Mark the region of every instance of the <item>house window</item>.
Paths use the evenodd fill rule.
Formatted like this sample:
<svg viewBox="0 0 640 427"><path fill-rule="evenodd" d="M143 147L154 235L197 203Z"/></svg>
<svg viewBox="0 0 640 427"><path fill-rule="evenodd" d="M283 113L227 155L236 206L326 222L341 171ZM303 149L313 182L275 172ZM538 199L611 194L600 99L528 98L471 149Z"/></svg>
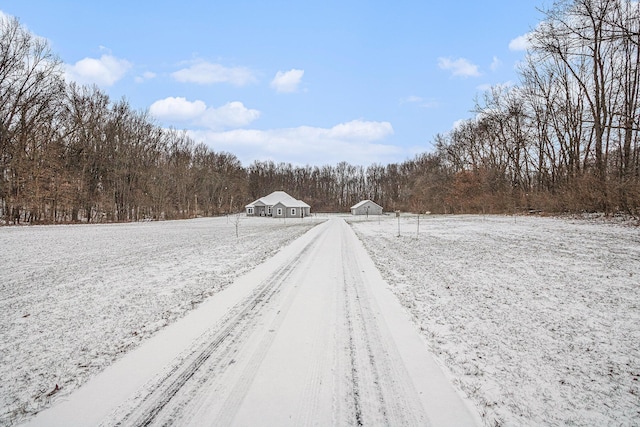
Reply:
<svg viewBox="0 0 640 427"><path fill-rule="evenodd" d="M282 208L277 208L277 216L282 216Z"/></svg>
<svg viewBox="0 0 640 427"><path fill-rule="evenodd" d="M295 208L291 208L291 216L295 216L296 214L296 210Z"/></svg>
<svg viewBox="0 0 640 427"><path fill-rule="evenodd" d="M252 207L248 207L247 210L247 214L252 215L253 215L254 211L254 208Z"/></svg>

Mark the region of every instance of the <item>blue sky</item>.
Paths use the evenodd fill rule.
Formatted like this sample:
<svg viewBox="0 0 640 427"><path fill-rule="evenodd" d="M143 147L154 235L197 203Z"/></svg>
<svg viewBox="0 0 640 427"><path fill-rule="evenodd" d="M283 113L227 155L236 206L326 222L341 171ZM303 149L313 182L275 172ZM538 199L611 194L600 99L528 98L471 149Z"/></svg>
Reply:
<svg viewBox="0 0 640 427"><path fill-rule="evenodd" d="M308 0L159 1L149 2L112 0L108 2L31 0L4 0L0 5L1 13L17 17L31 32L47 39L54 53L64 62L66 79L99 86L115 100L125 97L135 110L148 110L160 126L187 130L196 142L204 142L215 151L233 152L245 166L258 159L305 165L335 164L342 161L364 166L405 161L418 153L431 151L435 134L449 131L457 120L473 117L474 99L492 84L518 83L516 64L526 56L519 40L543 18L537 9L546 6L543 0L494 0L461 2L421 1Z"/></svg>

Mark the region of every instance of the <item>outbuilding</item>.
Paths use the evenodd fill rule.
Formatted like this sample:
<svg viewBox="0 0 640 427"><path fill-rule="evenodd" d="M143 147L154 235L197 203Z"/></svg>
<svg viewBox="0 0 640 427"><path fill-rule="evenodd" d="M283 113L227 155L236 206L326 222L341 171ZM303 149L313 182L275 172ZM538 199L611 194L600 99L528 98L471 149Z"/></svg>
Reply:
<svg viewBox="0 0 640 427"><path fill-rule="evenodd" d="M370 200L364 200L351 207L351 211L352 215L383 215L383 207L374 202Z"/></svg>

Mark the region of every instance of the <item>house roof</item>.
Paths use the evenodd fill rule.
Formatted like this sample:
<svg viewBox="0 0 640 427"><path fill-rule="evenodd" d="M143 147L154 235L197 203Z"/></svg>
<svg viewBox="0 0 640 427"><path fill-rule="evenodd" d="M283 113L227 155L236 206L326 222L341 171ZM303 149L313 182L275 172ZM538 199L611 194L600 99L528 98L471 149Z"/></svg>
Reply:
<svg viewBox="0 0 640 427"><path fill-rule="evenodd" d="M368 203L370 203L379 207L381 208L383 207L374 202L370 200L364 200L349 208L352 209L356 209Z"/></svg>
<svg viewBox="0 0 640 427"><path fill-rule="evenodd" d="M276 205L279 204L283 205L285 207L310 208L310 206L304 202L300 200L296 200L294 199L293 201L281 202L276 203Z"/></svg>
<svg viewBox="0 0 640 427"><path fill-rule="evenodd" d="M265 206L274 206L279 203L286 207L305 207L309 208L310 206L304 202L296 199L283 191L276 191L251 203L245 206L248 207L253 207L257 205L263 204Z"/></svg>

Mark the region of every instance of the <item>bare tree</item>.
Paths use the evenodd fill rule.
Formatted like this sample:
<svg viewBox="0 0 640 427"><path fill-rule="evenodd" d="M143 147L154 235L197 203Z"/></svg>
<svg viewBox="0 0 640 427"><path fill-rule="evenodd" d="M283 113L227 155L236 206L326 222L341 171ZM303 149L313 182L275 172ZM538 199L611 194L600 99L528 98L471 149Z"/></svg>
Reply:
<svg viewBox="0 0 640 427"><path fill-rule="evenodd" d="M0 18L0 216L6 221L19 221L22 215L28 215L29 206L24 206L27 201L31 169L37 166L41 168L40 145L44 141L40 138L50 132L63 85L59 60L50 50L47 42L43 39L35 37L22 27L17 19ZM32 194L31 200L40 199L41 194ZM46 177L38 176L38 181ZM36 185L40 189L41 181Z"/></svg>

